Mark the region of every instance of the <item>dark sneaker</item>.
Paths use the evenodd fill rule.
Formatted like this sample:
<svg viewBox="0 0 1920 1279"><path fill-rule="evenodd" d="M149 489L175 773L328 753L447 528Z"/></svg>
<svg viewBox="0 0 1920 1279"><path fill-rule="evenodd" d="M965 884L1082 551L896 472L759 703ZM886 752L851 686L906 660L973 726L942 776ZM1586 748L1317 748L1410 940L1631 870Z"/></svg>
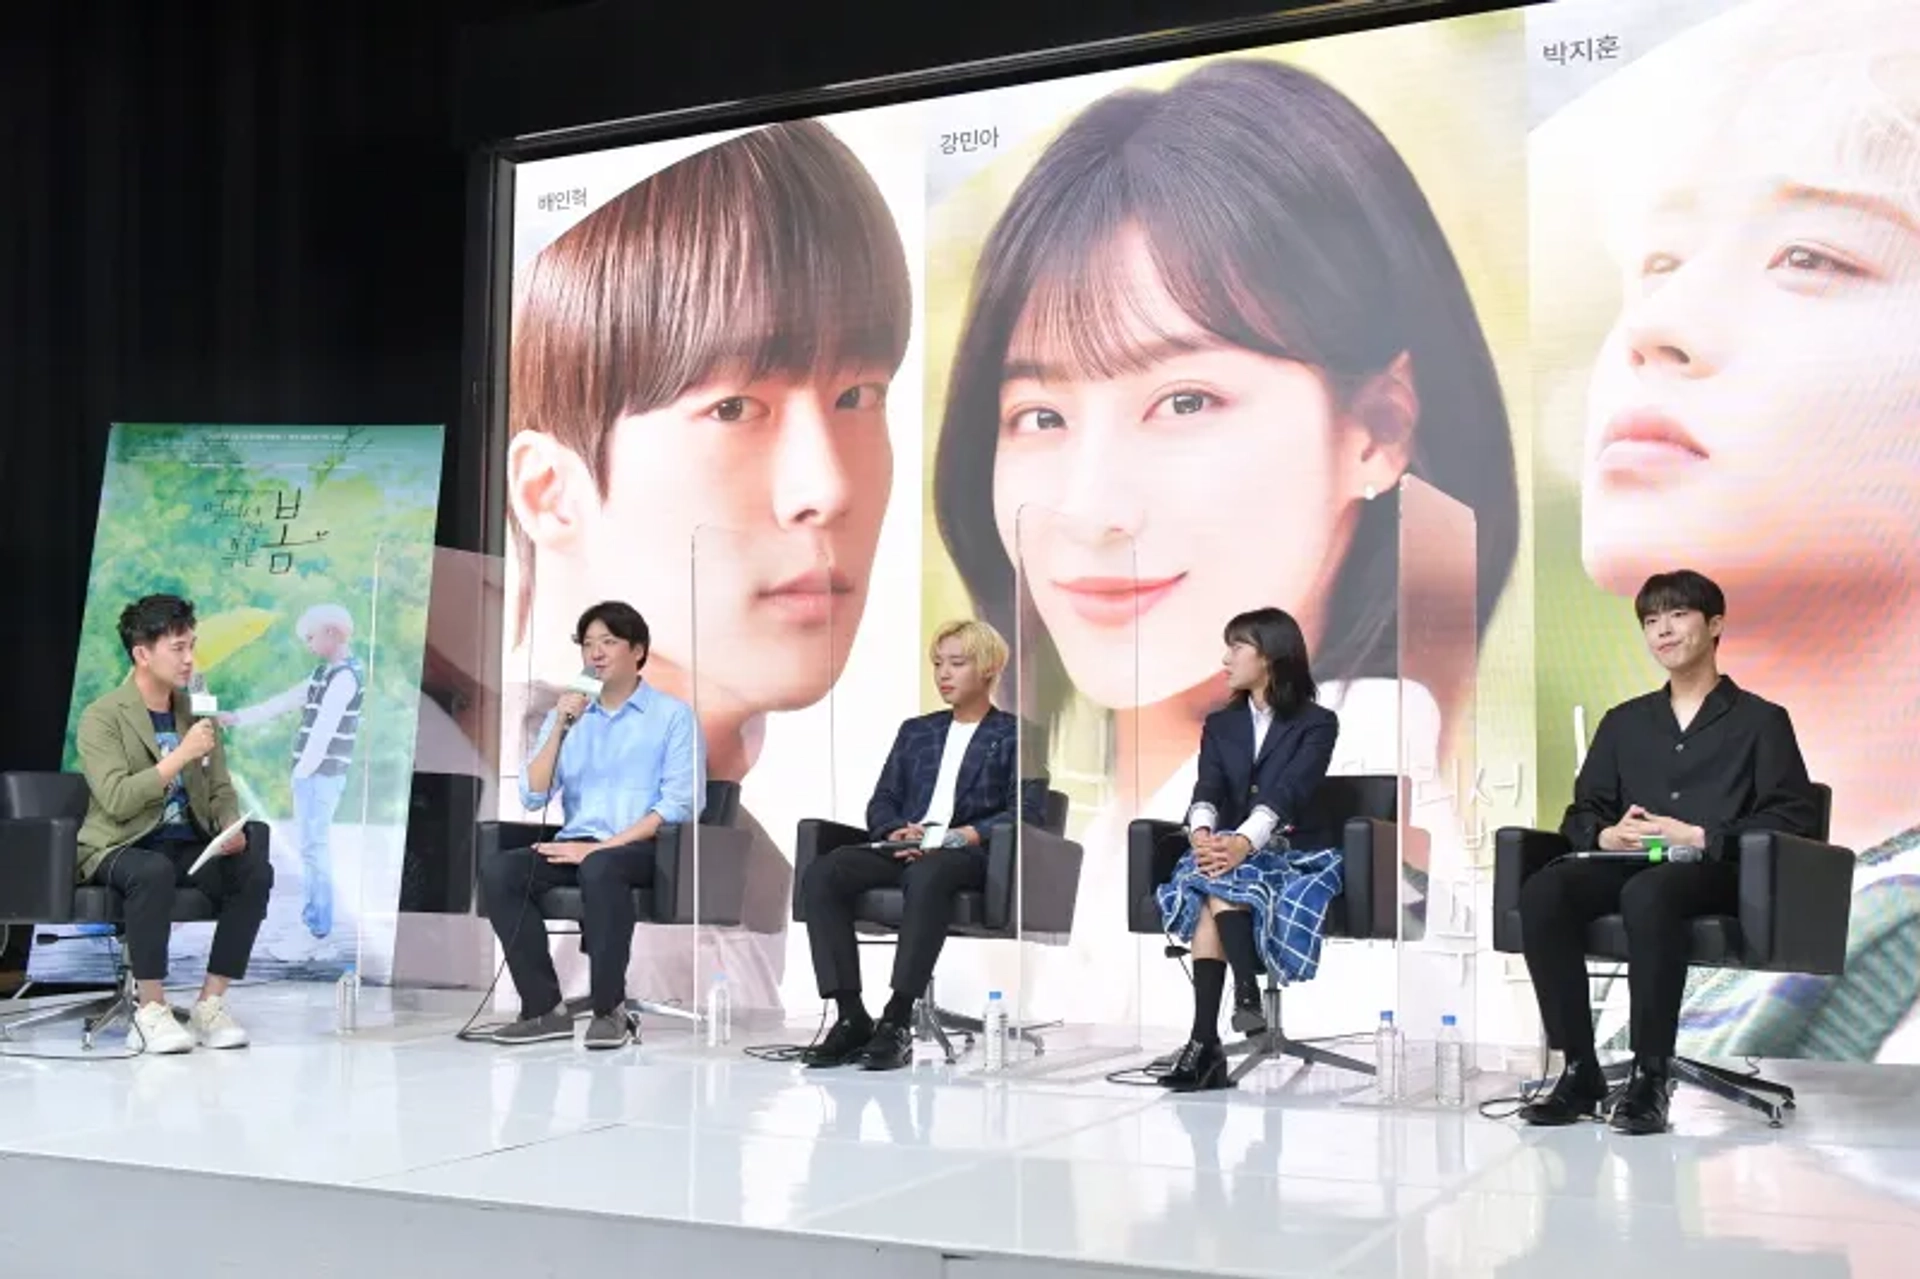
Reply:
<svg viewBox="0 0 1920 1279"><path fill-rule="evenodd" d="M888 1071L910 1067L913 1059L913 1032L907 1025L884 1019L876 1024L872 1035L862 1050L859 1058L864 1069L871 1071Z"/></svg>
<svg viewBox="0 0 1920 1279"><path fill-rule="evenodd" d="M592 1050L609 1050L621 1048L638 1039L632 1021L625 1012L594 1016L587 1027L583 1041L586 1048Z"/></svg>
<svg viewBox="0 0 1920 1279"><path fill-rule="evenodd" d="M1194 1092L1229 1088L1233 1086L1228 1069L1228 1060L1221 1044L1216 1042L1189 1041L1176 1057L1172 1069L1158 1079L1162 1086L1174 1092Z"/></svg>
<svg viewBox="0 0 1920 1279"><path fill-rule="evenodd" d="M1268 1029L1261 989L1256 985L1236 988L1230 1025L1235 1032L1249 1036L1264 1035Z"/></svg>
<svg viewBox="0 0 1920 1279"><path fill-rule="evenodd" d="M870 1017L864 1016L858 1019L840 1018L820 1042L803 1050L801 1060L808 1068L830 1068L848 1065L857 1061L874 1035L874 1023Z"/></svg>
<svg viewBox="0 0 1920 1279"><path fill-rule="evenodd" d="M513 1046L556 1040L570 1040L573 1036L573 1019L563 1008L556 1008L541 1016L522 1019L495 1031L491 1040L497 1044Z"/></svg>
<svg viewBox="0 0 1920 1279"><path fill-rule="evenodd" d="M1534 1126L1567 1126L1588 1118L1597 1118L1609 1091L1607 1080L1597 1062L1590 1058L1568 1062L1547 1099L1523 1106L1519 1113L1524 1122Z"/></svg>

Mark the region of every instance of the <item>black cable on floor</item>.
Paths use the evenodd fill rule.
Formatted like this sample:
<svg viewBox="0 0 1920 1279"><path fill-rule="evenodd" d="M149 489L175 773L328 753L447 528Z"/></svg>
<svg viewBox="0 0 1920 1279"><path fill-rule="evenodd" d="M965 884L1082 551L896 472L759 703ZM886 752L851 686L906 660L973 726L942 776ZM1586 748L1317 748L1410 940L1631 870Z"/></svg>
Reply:
<svg viewBox="0 0 1920 1279"><path fill-rule="evenodd" d="M819 1044L826 1028L828 1011L834 1006L823 1000L818 1026L812 1038L807 1044L776 1044L748 1046L742 1050L745 1055L756 1060L784 1064L788 1064L803 1060L806 1053Z"/></svg>

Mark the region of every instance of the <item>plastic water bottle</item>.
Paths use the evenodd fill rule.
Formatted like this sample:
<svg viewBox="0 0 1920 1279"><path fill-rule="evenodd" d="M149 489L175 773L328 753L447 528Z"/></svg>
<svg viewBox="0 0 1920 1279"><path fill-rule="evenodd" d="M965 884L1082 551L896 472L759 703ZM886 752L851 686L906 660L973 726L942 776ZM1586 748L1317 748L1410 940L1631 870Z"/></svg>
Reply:
<svg viewBox="0 0 1920 1279"><path fill-rule="evenodd" d="M1404 1075L1404 1043L1391 1010L1382 1010L1376 1034L1375 1052L1376 1060L1376 1089L1381 1100L1398 1100L1402 1094Z"/></svg>
<svg viewBox="0 0 1920 1279"><path fill-rule="evenodd" d="M706 1018L707 1046L711 1048L726 1045L731 1040L731 992L725 972L717 972L712 980L707 997Z"/></svg>
<svg viewBox="0 0 1920 1279"><path fill-rule="evenodd" d="M1464 1077L1465 1073L1464 1046L1455 1015L1447 1014L1442 1017L1442 1024L1436 1043L1436 1100L1443 1107L1459 1107L1465 1104Z"/></svg>
<svg viewBox="0 0 1920 1279"><path fill-rule="evenodd" d="M985 1070L995 1073L1005 1068L1008 1025L1007 1010L1000 991L994 990L989 992L986 1008L982 1018L985 1062Z"/></svg>
<svg viewBox="0 0 1920 1279"><path fill-rule="evenodd" d="M357 1018L360 989L360 981L355 966L347 966L336 983L336 1029L343 1034L357 1029Z"/></svg>

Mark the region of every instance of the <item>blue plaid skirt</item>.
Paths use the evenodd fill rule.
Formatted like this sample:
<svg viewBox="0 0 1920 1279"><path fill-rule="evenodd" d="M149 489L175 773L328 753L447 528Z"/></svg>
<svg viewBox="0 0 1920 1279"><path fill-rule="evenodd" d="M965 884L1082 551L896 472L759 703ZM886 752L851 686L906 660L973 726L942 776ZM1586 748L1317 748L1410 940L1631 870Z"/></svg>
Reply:
<svg viewBox="0 0 1920 1279"><path fill-rule="evenodd" d="M1253 855L1226 875L1215 879L1201 872L1190 849L1179 860L1170 880L1155 890L1167 933L1182 942L1190 942L1209 895L1248 908L1252 915L1257 946L1267 969L1284 983L1309 980L1317 973L1327 910L1343 889L1343 857L1340 849L1312 851L1267 848Z"/></svg>

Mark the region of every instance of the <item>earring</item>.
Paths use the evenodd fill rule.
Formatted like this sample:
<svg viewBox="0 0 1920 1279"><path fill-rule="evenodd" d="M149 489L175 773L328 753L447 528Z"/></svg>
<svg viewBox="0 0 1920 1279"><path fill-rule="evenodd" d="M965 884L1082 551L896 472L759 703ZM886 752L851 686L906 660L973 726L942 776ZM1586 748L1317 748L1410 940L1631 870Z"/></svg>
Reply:
<svg viewBox="0 0 1920 1279"><path fill-rule="evenodd" d="M1378 491L1374 485L1370 484L1365 486L1363 494L1364 500L1370 502L1376 499L1378 495Z"/></svg>

